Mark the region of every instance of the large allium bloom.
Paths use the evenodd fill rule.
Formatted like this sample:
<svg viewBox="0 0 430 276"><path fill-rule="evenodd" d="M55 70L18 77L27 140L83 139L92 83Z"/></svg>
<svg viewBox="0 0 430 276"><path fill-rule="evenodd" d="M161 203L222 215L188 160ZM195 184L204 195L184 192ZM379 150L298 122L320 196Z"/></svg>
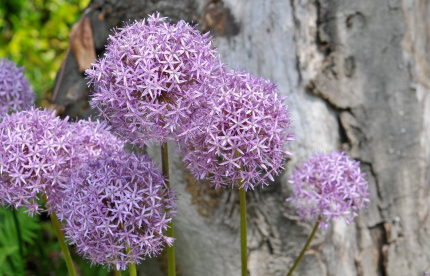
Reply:
<svg viewBox="0 0 430 276"><path fill-rule="evenodd" d="M173 239L166 236L163 232L167 229L167 225L174 213L173 209L175 205L173 193L166 185L159 169L151 162L147 156L137 156L123 151L113 154L103 154L73 171L69 182L64 188L64 193L62 205L57 213L59 218L65 220L65 229L66 236L70 243L75 245L78 253L91 260L92 264L101 264L124 271L129 263L138 263L146 257L158 255L166 244L170 245Z"/></svg>
<svg viewBox="0 0 430 276"><path fill-rule="evenodd" d="M218 78L218 74L222 71L222 65L211 45L208 33L203 35L187 23L180 21L176 24L171 24L164 18L160 18L159 14L153 14L147 20L139 21L116 30L114 34L108 40L105 56L96 62L86 73L94 89L91 105L99 109L101 115L110 122L117 132L133 143L144 144L152 141L161 142L174 139L174 134L187 128L192 113L200 106L202 97L212 88L211 84Z"/></svg>
<svg viewBox="0 0 430 276"><path fill-rule="evenodd" d="M253 189L255 185L267 185L267 178L273 181L273 175L277 175L281 169L286 158L290 153L284 149L287 142L293 140L290 127L291 121L287 107L284 103L284 99L279 96L276 85L265 79L255 77L247 73L230 71L225 73L218 91L207 98L207 108L199 110L204 113L198 115L202 120L200 133L194 133L195 137L181 144L184 155L184 161L197 179L209 179L216 188L227 186L233 187L238 186L245 189Z"/></svg>
<svg viewBox="0 0 430 276"><path fill-rule="evenodd" d="M46 195L48 200L48 208L54 203L60 184L65 182L70 168L77 165L89 156L97 155L104 149L122 149L123 143L110 134L106 128L106 124L97 122L82 122L69 124L66 120L62 120L46 110L32 108L28 110L5 115L0 123L0 204L15 207L26 206L30 215L39 212L40 208L38 201L40 195Z"/></svg>
<svg viewBox="0 0 430 276"><path fill-rule="evenodd" d="M0 117L7 113L11 110L20 110L29 108L33 105L34 101L34 94L33 90L29 86L28 82L23 73L23 67L17 67L14 62L4 59L2 60L0 60Z"/></svg>
<svg viewBox="0 0 430 276"><path fill-rule="evenodd" d="M342 152L334 152L327 155L321 154L317 154L313 156L298 169L295 169L290 181L294 189L294 196L286 200L293 202L297 208L298 216L303 220L317 220L321 215L320 226L326 228L330 219L336 219L343 217L349 225L357 215L358 210L363 208L369 200L369 196L368 183L365 178L365 174L360 171L360 163L351 159Z"/></svg>

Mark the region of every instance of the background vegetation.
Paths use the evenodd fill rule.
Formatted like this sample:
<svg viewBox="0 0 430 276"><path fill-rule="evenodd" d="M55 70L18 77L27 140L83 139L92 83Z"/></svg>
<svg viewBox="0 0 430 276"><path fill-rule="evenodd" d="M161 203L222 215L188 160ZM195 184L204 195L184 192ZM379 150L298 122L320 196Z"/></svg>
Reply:
<svg viewBox="0 0 430 276"><path fill-rule="evenodd" d="M44 99L50 92L57 72L60 67L69 43L68 40L68 35L72 25L79 20L81 12L88 4L90 0L6 0L0 2L0 58L6 57L14 61L20 66L25 66L25 73L37 95L38 105L45 105Z"/></svg>

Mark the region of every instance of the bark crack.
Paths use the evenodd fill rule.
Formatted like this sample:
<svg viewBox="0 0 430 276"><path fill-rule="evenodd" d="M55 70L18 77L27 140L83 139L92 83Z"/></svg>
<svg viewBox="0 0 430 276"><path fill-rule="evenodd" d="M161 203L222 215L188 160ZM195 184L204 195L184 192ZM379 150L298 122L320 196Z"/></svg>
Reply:
<svg viewBox="0 0 430 276"><path fill-rule="evenodd" d="M301 84L303 79L300 67L300 57L297 48L297 31L296 31L293 36L294 44L296 45L295 54L296 62L295 64L298 75L298 83ZM300 28L300 22L298 18L296 13L295 0L290 0L290 2L292 13L293 21L295 26L295 30L301 29Z"/></svg>
<svg viewBox="0 0 430 276"><path fill-rule="evenodd" d="M375 184L377 193L377 196L380 204L383 200L378 178L374 170L372 163L361 160L359 160L363 165L367 165L369 168L373 178L375 180ZM378 209L384 209L388 208L386 206L382 207L378 203ZM383 217L383 215L384 214L380 213L381 217Z"/></svg>
<svg viewBox="0 0 430 276"><path fill-rule="evenodd" d="M320 0L316 0L315 3L317 11L317 17L316 28L317 26L316 32L316 36L315 40L317 44L318 48L318 50L326 56L326 57L329 56L333 49L333 46L331 42L324 38L328 37L327 35L322 33L322 32L324 25L328 20L323 16L322 17L323 10L322 5Z"/></svg>
<svg viewBox="0 0 430 276"><path fill-rule="evenodd" d="M372 237L373 243L376 248L378 252L377 257L378 255L378 260L377 258L378 264L377 268L378 270L378 275L383 276L388 276L387 266L388 260L388 248L389 244L387 240L387 232L383 222L380 223L374 226L368 228Z"/></svg>

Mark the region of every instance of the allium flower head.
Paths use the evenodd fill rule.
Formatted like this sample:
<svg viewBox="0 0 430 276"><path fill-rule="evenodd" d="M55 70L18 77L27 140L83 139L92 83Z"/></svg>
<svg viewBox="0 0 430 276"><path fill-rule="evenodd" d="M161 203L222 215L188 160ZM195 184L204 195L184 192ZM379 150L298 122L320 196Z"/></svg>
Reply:
<svg viewBox="0 0 430 276"><path fill-rule="evenodd" d="M10 115L6 114L0 125L0 178L3 182L0 189L0 202L17 208L22 205L28 207L28 213L32 215L38 211L39 207L37 203L39 193L45 193L48 186L56 186L62 179L62 172L64 165L71 161L68 154L71 150L70 144L64 138L67 133L67 122L60 119L46 110L40 110L32 108L27 111L17 112Z"/></svg>
<svg viewBox="0 0 430 276"><path fill-rule="evenodd" d="M365 178L365 174L360 171L360 163L351 159L342 152L334 152L328 155L318 154L314 155L299 168L295 170L289 182L293 184L294 192L294 196L286 201L292 201L297 207L298 214L302 220L316 220L321 215L320 226L325 229L330 219L336 219L343 217L348 225L357 215L358 210L364 208L369 199L369 195L368 184Z"/></svg>
<svg viewBox="0 0 430 276"><path fill-rule="evenodd" d="M45 194L48 199L48 206L54 202L60 185L66 181L67 174L71 167L78 165L84 159L99 153L101 148L122 148L123 143L116 139L105 129L105 125L97 122L86 122L69 124L66 120L62 120L46 110L32 108L28 110L5 115L0 123L0 204L15 207L26 206L30 215L39 212L40 207L38 204L39 196Z"/></svg>
<svg viewBox="0 0 430 276"><path fill-rule="evenodd" d="M210 88L210 84L217 79L222 66L211 44L208 34L201 34L186 22L180 21L176 24L172 24L157 13L150 16L147 20L139 21L116 30L109 38L105 56L93 65L86 73L94 89L91 105L98 108L102 116L109 121L117 132L133 143L142 144L152 141L162 142L174 139L174 133L186 127L190 116L199 105L203 96Z"/></svg>
<svg viewBox="0 0 430 276"><path fill-rule="evenodd" d="M219 90L207 99L208 108L200 110L208 113L199 115L203 120L200 133L196 133L194 138L181 144L184 155L184 161L197 179L209 179L216 188L227 186L253 189L255 185L267 185L267 178L273 181L273 175L277 175L281 169L286 158L290 153L284 149L287 142L293 140L290 127L291 121L287 107L284 103L284 99L279 96L276 85L265 79L255 77L247 73L230 71L224 74Z"/></svg>
<svg viewBox="0 0 430 276"><path fill-rule="evenodd" d="M124 271L129 263L138 263L147 256L158 255L166 244L171 244L173 239L166 236L163 232L167 229L167 225L174 213L173 209L175 205L172 191L168 189L160 172L147 156L136 156L123 151L112 154L103 154L89 161L81 167L74 170L68 184L64 186L62 206L56 212L59 218L65 220L65 228L66 238L75 245L78 253L91 260L92 264L101 264Z"/></svg>
<svg viewBox="0 0 430 276"><path fill-rule="evenodd" d="M27 109L34 104L34 92L30 87L27 80L24 76L22 67L17 67L14 62L5 59L0 60L0 117L7 113L11 110L18 110Z"/></svg>

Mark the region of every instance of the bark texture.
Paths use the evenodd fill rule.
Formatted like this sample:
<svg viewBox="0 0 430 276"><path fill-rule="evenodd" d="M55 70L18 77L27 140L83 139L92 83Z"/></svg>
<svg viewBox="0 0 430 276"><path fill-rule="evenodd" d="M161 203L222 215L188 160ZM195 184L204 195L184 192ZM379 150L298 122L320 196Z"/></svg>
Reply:
<svg viewBox="0 0 430 276"><path fill-rule="evenodd" d="M225 0L150 1L138 0L99 0L91 2L89 14L96 53L101 56L110 29L124 21L141 18L157 10L174 20L183 19L198 23L201 29L212 32L219 52L230 68L243 69L276 82L292 110L296 140L289 149L295 154L288 163L286 172L267 188L248 192L249 274L253 276L264 275L285 275L298 254L313 226L297 221L294 208L284 201L292 193L287 180L292 169L316 151L326 152L342 148L354 158L360 160L370 185L371 202L358 218L355 225L346 225L341 221L333 222L327 231L319 231L295 275L376 275L380 276L403 275L421 275L430 270L429 174L430 168L430 89L430 2L423 0ZM181 164L179 155L171 161L172 185L178 193L178 214L175 220L177 263L182 275L238 275L240 270L239 199L237 191L214 191L208 187L208 183L196 183ZM69 56L58 95L53 102L58 110L65 114L82 118L89 115L86 83L72 50ZM154 259L142 264L141 275L163 275L159 263ZM149 148L150 155L159 160L160 153L155 148Z"/></svg>

